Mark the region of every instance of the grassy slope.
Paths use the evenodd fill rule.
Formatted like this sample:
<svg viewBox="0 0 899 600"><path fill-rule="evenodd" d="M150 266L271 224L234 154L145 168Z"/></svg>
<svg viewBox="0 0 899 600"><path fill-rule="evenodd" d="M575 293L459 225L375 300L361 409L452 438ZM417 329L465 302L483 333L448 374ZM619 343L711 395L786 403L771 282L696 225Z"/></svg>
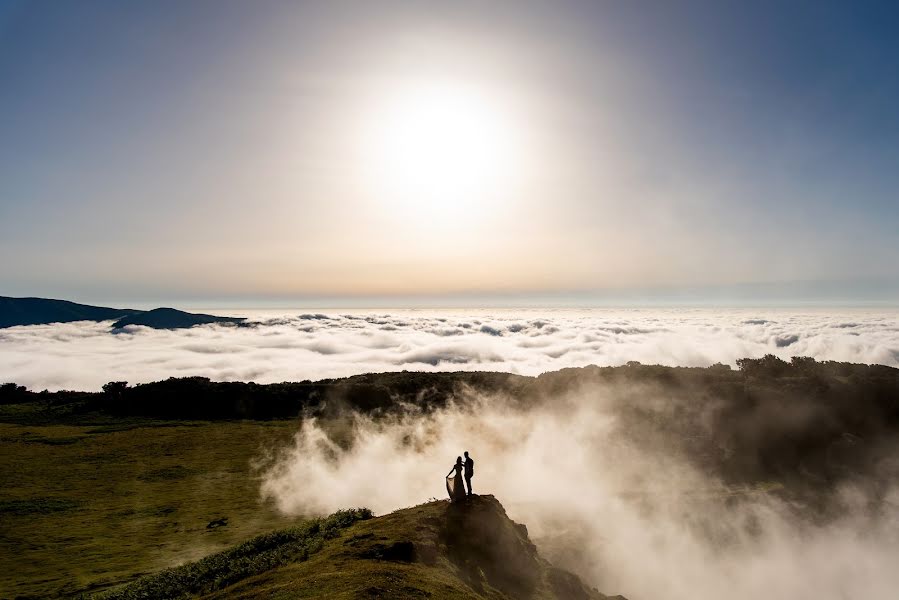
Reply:
<svg viewBox="0 0 899 600"><path fill-rule="evenodd" d="M325 542L340 535L341 530L361 519L371 518L371 512L366 509L354 509L338 512L325 519L312 519L304 522L300 525L257 536L233 548L207 556L195 562L183 564L142 578L124 586L98 596L108 600L134 600L150 598L178 598L200 595L224 588L233 583L292 562L304 561L321 550Z"/></svg>
<svg viewBox="0 0 899 600"><path fill-rule="evenodd" d="M304 538L311 523L285 517L258 500L258 481L252 475L251 462L268 448L283 446L296 429L296 422L159 422L118 419L71 425L23 424L18 424L0 423L0 471L5 475L0 491L0 597L45 598L102 592L148 574L213 555L206 563L216 564L215 554L264 532L287 527L274 535L279 539L293 539L294 546L280 546L274 556L260 552L247 559L251 562L269 561L263 572L219 593L218 597L285 597L385 595L396 597L500 597L476 569L472 575L446 556L445 524L448 502L431 503L354 525L335 540ZM444 547L436 562L378 560L379 552L405 540L421 549ZM208 522L226 516L229 525L207 530ZM542 584L536 588L539 597L548 597ZM294 562L303 553L309 561ZM289 564L278 567L285 555ZM547 577L545 564L538 569ZM242 565L231 557L226 562Z"/></svg>
<svg viewBox="0 0 899 600"><path fill-rule="evenodd" d="M111 425L34 425L0 424L0 542L0 598L21 596L50 597L96 590L220 550L265 531L295 523L259 501L257 480L252 475L251 462L265 448L283 444L297 428L295 422L146 423L120 421ZM227 516L227 526L207 530L208 522Z"/></svg>
<svg viewBox="0 0 899 600"><path fill-rule="evenodd" d="M441 500L370 519L358 513L338 513L316 524L311 534L308 527L261 536L237 548L170 572L149 576L111 595L111 599L124 600L153 596L178 597L199 592L200 597L212 599L237 598L304 598L481 599L529 598L534 599L599 600L607 597L584 586L577 577L553 567L539 557L524 528L508 519L501 505L491 496L482 496L458 506ZM259 559L247 570L241 561L247 547L265 549L252 555ZM281 547L271 545L276 538L284 541ZM223 566L208 569L204 563ZM279 557L271 562L267 555Z"/></svg>

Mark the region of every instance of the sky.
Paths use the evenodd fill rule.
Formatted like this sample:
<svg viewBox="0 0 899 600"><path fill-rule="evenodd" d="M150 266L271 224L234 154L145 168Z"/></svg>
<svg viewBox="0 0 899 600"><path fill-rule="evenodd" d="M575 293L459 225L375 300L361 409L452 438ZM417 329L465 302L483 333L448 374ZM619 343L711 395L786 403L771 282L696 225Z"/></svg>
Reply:
<svg viewBox="0 0 899 600"><path fill-rule="evenodd" d="M228 2L0 1L0 269L0 295L66 298L86 302L172 303L210 305L546 304L739 303L899 304L899 9L889 2Z"/></svg>

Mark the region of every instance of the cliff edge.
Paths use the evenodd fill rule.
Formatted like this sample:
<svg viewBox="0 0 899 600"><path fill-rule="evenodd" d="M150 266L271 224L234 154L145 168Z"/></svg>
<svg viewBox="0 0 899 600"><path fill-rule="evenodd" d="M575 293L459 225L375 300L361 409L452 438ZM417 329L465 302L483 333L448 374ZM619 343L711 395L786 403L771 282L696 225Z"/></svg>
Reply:
<svg viewBox="0 0 899 600"><path fill-rule="evenodd" d="M219 598L299 598L484 599L495 600L518 599L599 600L611 598L586 585L578 576L555 567L541 557L529 537L525 526L511 521L497 498L485 494L457 504L435 501L374 518L365 510L344 511L292 531L275 532L250 540L239 547L146 577L103 596L107 598L184 597Z"/></svg>

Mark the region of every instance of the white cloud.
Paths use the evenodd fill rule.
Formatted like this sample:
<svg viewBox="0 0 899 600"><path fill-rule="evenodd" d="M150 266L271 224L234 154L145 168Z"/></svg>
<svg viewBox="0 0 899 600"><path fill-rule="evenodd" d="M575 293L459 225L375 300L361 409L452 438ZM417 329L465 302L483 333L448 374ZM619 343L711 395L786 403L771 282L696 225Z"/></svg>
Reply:
<svg viewBox="0 0 899 600"><path fill-rule="evenodd" d="M109 380L126 380L133 384L178 376L199 375L218 380L252 380L262 383L346 376L358 373L399 370L495 370L531 374L587 364L616 365L632 360L668 365L701 366L771 353L784 357L807 355L818 359L899 365L899 319L896 311L830 310L795 312L779 310L634 309L630 310L419 310L294 313L246 312L255 326L241 328L213 325L173 331L131 327L121 334L109 333L109 324L86 322L0 329L0 381L13 381L33 389L69 389L96 390Z"/></svg>

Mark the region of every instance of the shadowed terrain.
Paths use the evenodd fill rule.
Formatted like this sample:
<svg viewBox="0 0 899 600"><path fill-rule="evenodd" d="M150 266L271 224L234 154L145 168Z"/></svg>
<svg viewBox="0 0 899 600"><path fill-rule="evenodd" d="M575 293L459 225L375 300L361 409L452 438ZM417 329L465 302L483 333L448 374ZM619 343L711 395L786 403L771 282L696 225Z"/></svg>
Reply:
<svg viewBox="0 0 899 600"><path fill-rule="evenodd" d="M188 594L203 598L393 598L398 600L419 598L598 600L609 598L584 584L576 575L556 568L543 559L529 539L526 527L509 520L502 505L492 496L474 496L462 504L436 501L373 518L365 509L339 512L326 519L311 521L299 527L254 538L240 546L202 560L140 579L103 597L112 600L127 600L150 597L179 597Z"/></svg>
<svg viewBox="0 0 899 600"><path fill-rule="evenodd" d="M216 316L204 314L190 313L171 308L158 308L152 310L128 315L117 320L112 326L114 330L131 325L137 325L161 329L172 329L187 328L199 325L214 323L222 323L235 324L242 323L245 319L241 318Z"/></svg>
<svg viewBox="0 0 899 600"><path fill-rule="evenodd" d="M675 459L723 485L682 490L683 519L690 531L728 549L736 533L702 519L712 505L726 520L737 508L767 497L782 503L793 519L822 524L842 517L846 485L865 490L865 514L889 516L899 467L894 459L899 421L899 369L796 358L789 363L770 356L739 361L739 367L673 368L632 363L621 367L571 369L530 377L499 373L381 373L342 379L263 385L184 378L133 386L111 381L102 392L33 392L14 384L0 385L0 470L6 475L0 493L0 597L57 597L108 590L144 575L199 559L280 527L305 527L306 518L350 504L346 501L326 511L279 511L270 499L260 499L260 484L274 461L313 419L331 446L318 460L336 462L358 442L354 419L364 418L372 427L422 423L422 436L398 434L390 456L409 452L415 462L418 445L428 446L435 415L469 414L474 421L492 406L510 427L516 414L532 429L596 406L617 425L606 433L601 419L584 425L597 436L598 449L639 448L651 462L634 467L643 478L663 477L652 465ZM433 574L431 593L438 594L441 580L461 594L493 589L516 598L503 577L480 564L470 568L463 559L485 551L483 546L464 549L478 537L454 535L440 526L456 507L437 503L354 525L359 551L374 558L355 558L360 580L339 580L354 595L363 579L386 590L405 573ZM228 594L254 594L253 589L315 589L315 579L340 570L322 566L357 550L329 538L308 562L279 562L232 583ZM590 583L605 591L630 593L617 585L606 591L604 571L591 568L595 557L577 549L597 539L578 538L589 533L544 521L535 542L555 564L590 576ZM628 487L607 490L618 502L650 515L671 503L630 479ZM543 570L537 580L515 579L544 594L551 577L581 589L566 576ZM758 536L758 522L748 517L738 535ZM437 572L426 561L432 544L441 545ZM592 473L590 463L570 475L575 486ZM534 564L525 538L509 537ZM386 509L427 498L413 494ZM615 523L591 522L598 535ZM504 501L526 511L506 490ZM490 481L476 481L475 491L490 489ZM391 565L383 573L376 568L386 559ZM456 515L464 522L478 511ZM306 538L287 537L306 547ZM402 533L388 533L395 522Z"/></svg>
<svg viewBox="0 0 899 600"><path fill-rule="evenodd" d="M215 323L240 324L246 319L191 313L171 308L159 308L147 311L134 309L122 309L91 306L68 301L38 298L22 298L0 297L0 328L81 321L94 321L98 322L114 320L113 329L120 329L129 325L139 325L159 329L174 329L187 328L197 325Z"/></svg>

